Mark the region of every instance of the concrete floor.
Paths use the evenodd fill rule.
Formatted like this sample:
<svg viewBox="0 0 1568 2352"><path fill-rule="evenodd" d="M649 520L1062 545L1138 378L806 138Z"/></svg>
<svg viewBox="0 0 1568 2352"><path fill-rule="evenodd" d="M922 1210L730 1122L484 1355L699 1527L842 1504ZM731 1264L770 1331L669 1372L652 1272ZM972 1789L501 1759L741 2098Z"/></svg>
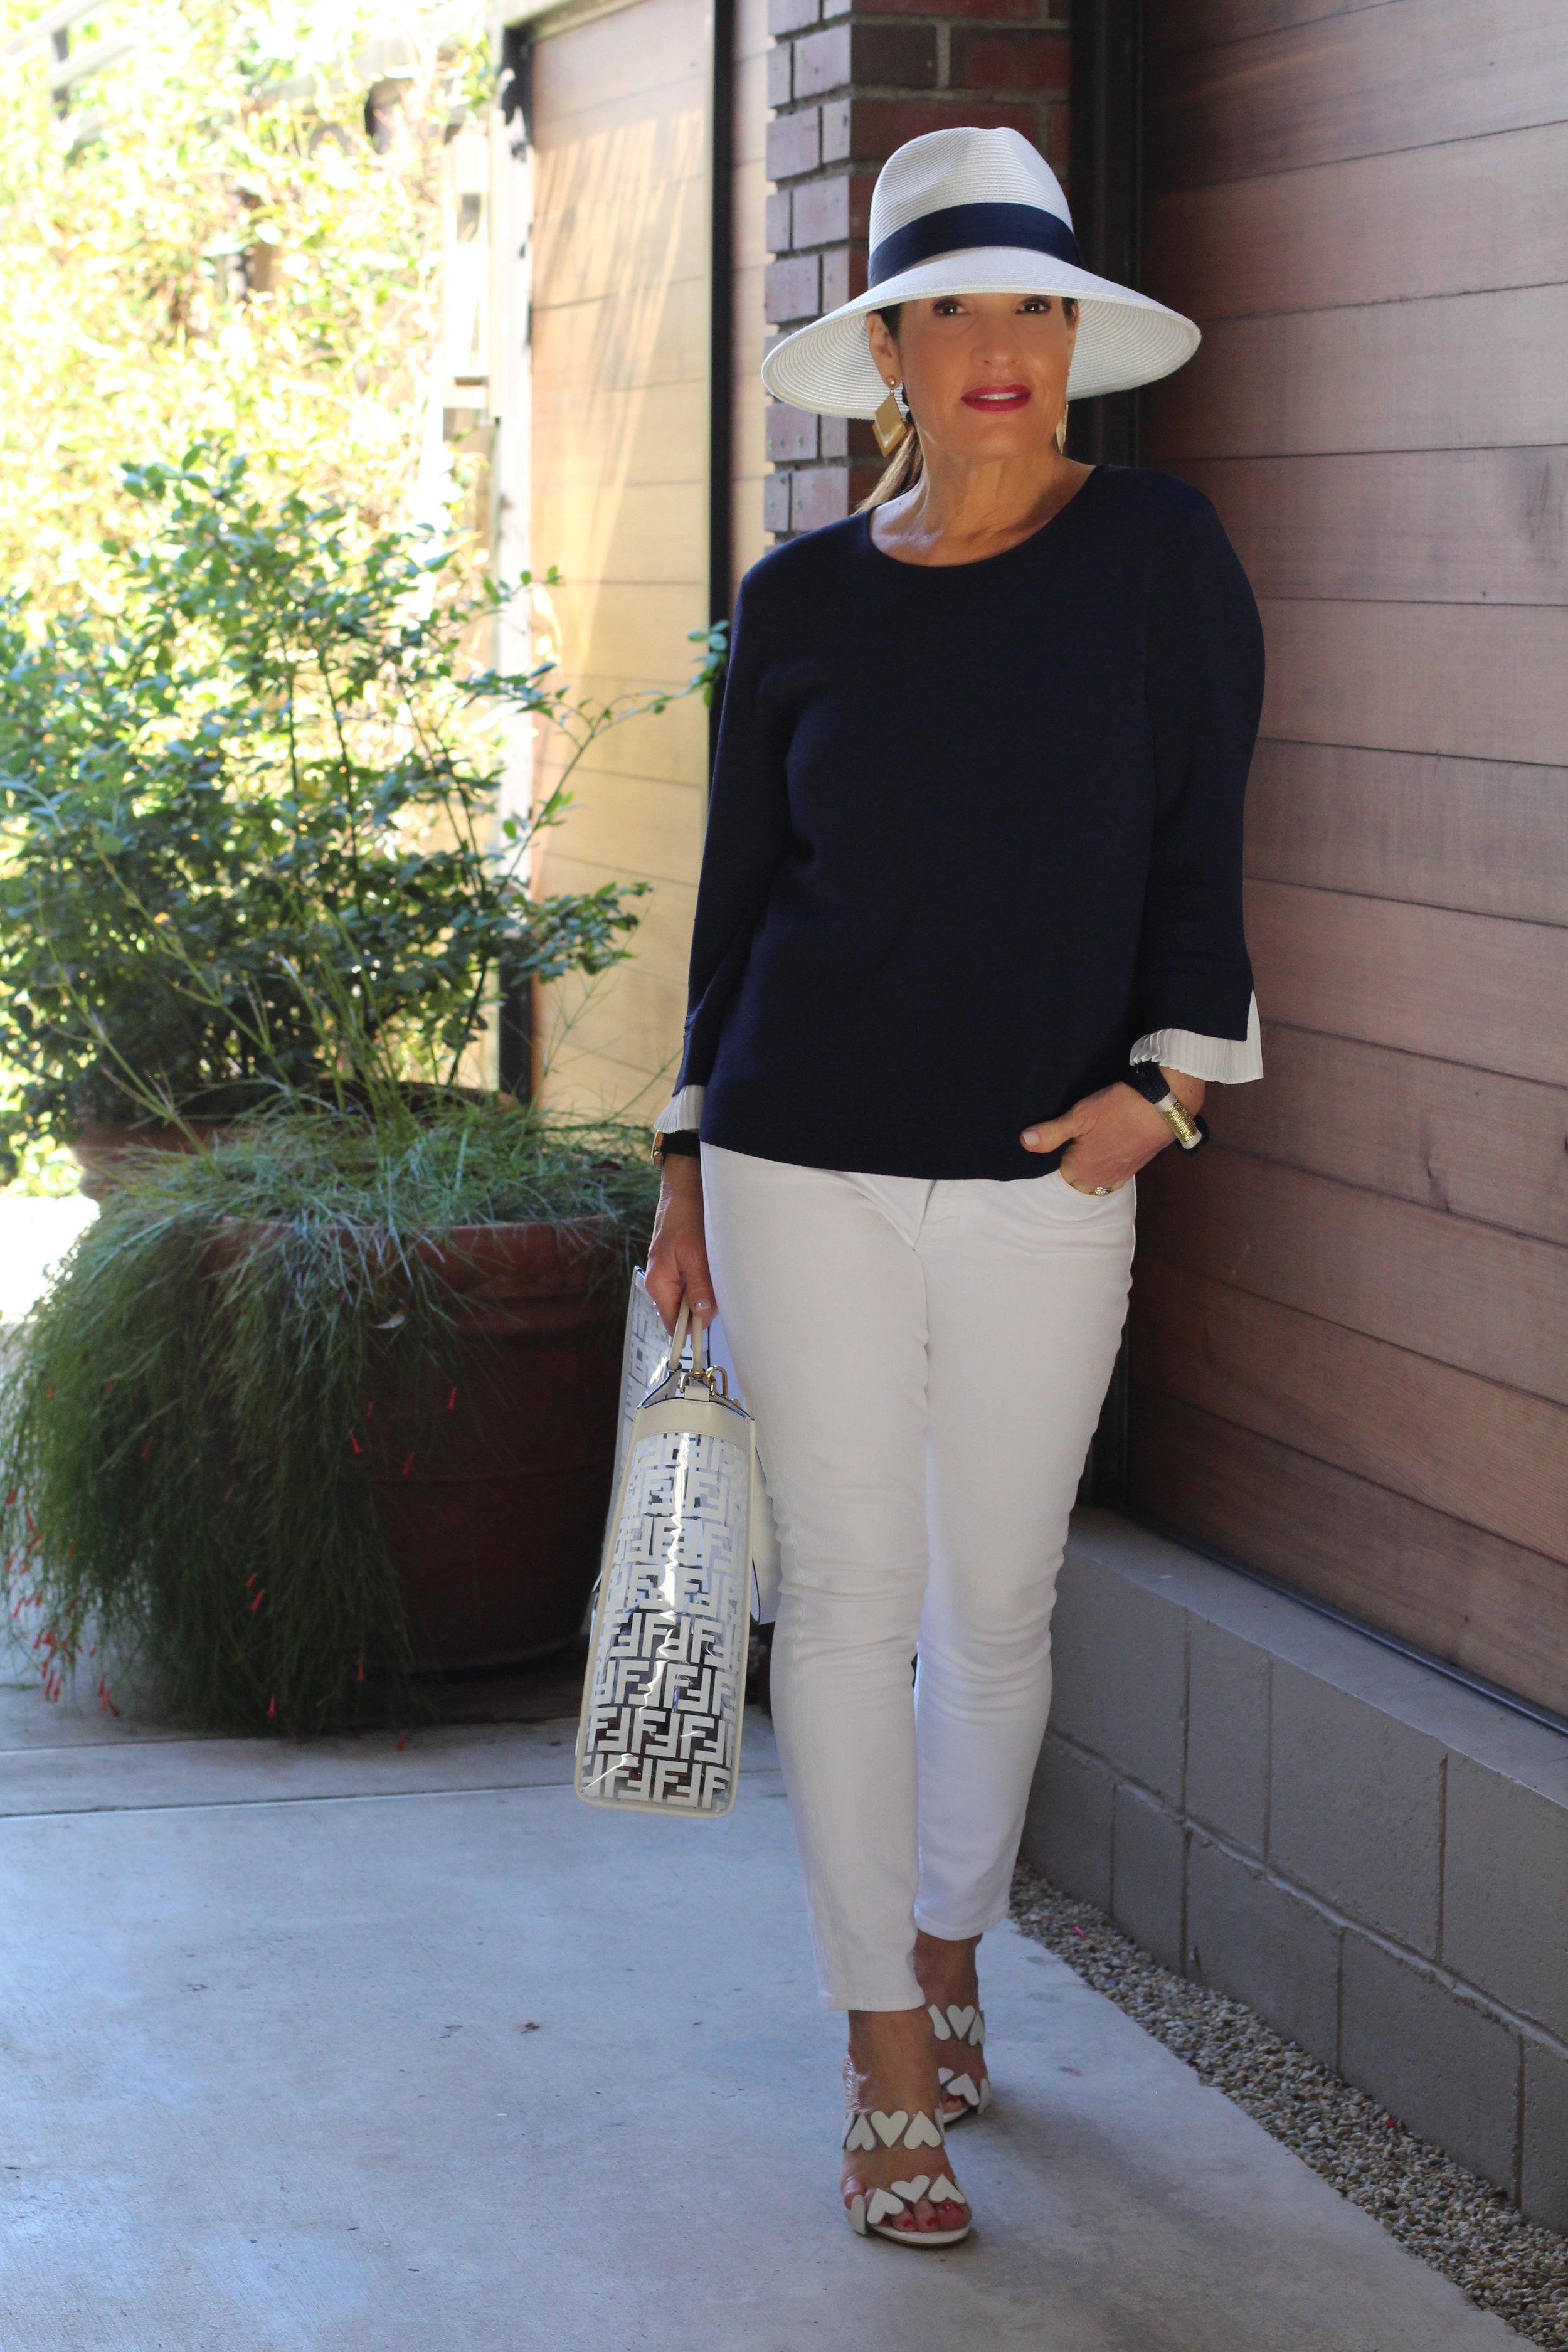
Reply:
<svg viewBox="0 0 1568 2352"><path fill-rule="evenodd" d="M980 2221L970 2245L933 2256L855 2241L837 2215L837 2025L816 2006L788 1821L764 1720L754 1723L741 1802L722 1825L669 1824L586 1811L569 1790L572 1726L558 1719L468 1721L416 1736L400 1754L388 1735L303 1747L183 1739L56 1708L17 1687L0 1693L0 2336L5 2352L1495 2352L1520 2340L1433 2275L1047 1954L1003 1928L983 1956L999 2105L953 2147ZM515 1688L489 1709L502 1719L540 1710Z"/></svg>

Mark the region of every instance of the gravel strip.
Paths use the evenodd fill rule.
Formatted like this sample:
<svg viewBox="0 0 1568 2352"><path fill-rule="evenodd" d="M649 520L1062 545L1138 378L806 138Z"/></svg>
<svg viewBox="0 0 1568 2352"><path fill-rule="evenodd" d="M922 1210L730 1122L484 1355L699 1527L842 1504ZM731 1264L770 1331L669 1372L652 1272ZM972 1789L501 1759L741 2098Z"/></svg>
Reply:
<svg viewBox="0 0 1568 2352"><path fill-rule="evenodd" d="M1237 2000L1166 1971L1095 1907L1063 1895L1030 1866L1020 1864L1012 1887L1015 1921L1195 2071L1201 2082L1221 2091L1354 2204L1381 2222L1406 2249L1545 2352L1568 2352L1568 2240L1523 2218L1503 2194L1396 2123L1383 2106L1274 2032Z"/></svg>

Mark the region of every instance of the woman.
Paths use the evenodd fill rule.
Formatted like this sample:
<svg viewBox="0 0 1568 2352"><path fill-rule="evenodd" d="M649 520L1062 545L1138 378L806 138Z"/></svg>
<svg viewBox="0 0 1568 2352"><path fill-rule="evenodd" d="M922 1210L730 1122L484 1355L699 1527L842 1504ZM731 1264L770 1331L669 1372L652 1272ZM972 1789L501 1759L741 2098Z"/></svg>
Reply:
<svg viewBox="0 0 1568 2352"><path fill-rule="evenodd" d="M867 511L776 550L747 574L739 604L696 919L684 1061L659 1132L664 1177L647 1285L668 1323L684 1296L706 1319L720 1307L764 1454L784 1567L772 1668L774 1724L802 1854L825 2000L849 2013L843 2200L854 2226L914 2247L953 2243L972 2221L944 2145L947 2128L989 2104L975 1950L1002 1916L1049 1699L1049 1617L1071 1503L1117 1351L1130 1280L1136 1171L1163 1149L1198 1144L1205 1083L1262 1075L1240 907L1241 801L1261 699L1262 641L1251 593L1208 501L1170 477L1070 461L1063 453L1068 395L1144 383L1183 362L1198 341L1191 323L1081 268L1056 178L1016 131L952 129L912 142L889 161L873 197L869 294L779 345L763 371L770 390L801 406L877 416L880 436L907 435Z"/></svg>

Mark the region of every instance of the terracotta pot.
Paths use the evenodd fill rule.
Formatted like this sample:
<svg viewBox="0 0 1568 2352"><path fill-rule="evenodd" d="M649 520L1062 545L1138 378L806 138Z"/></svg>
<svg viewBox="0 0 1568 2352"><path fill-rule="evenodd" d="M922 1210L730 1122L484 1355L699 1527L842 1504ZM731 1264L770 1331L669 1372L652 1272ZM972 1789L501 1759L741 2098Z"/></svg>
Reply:
<svg viewBox="0 0 1568 2352"><path fill-rule="evenodd" d="M533 1658L566 1644L579 1633L600 1559L616 1443L625 1300L618 1252L606 1221L499 1225L454 1228L443 1244L419 1244L419 1256L438 1269L454 1302L458 1353L447 1395L426 1395L417 1410L391 1384L372 1393L354 1441L374 1482L384 1530L406 1600L416 1664L432 1670L498 1665ZM208 1243L204 1263L214 1274L288 1231L279 1223L226 1220Z"/></svg>
<svg viewBox="0 0 1568 2352"><path fill-rule="evenodd" d="M227 1122L191 1120L187 1129L174 1126L134 1126L128 1123L95 1123L85 1126L70 1138L68 1147L81 1173L78 1190L88 1199L100 1202L116 1189L127 1153L146 1151L187 1152L198 1143L209 1143L229 1132Z"/></svg>
<svg viewBox="0 0 1568 2352"><path fill-rule="evenodd" d="M438 1260L458 1302L460 1349L455 1399L425 1449L386 1402L374 1454L378 1498L388 1543L406 1598L418 1664L433 1668L493 1665L531 1658L569 1643L579 1632L600 1559L616 1446L625 1302L613 1247L601 1233L542 1224L456 1229Z"/></svg>

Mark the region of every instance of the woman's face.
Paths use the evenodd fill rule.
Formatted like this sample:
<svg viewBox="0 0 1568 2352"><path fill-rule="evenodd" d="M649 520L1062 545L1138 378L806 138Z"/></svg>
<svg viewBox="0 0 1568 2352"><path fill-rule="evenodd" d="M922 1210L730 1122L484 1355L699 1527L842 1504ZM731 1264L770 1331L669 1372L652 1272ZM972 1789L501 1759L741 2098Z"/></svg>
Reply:
<svg viewBox="0 0 1568 2352"><path fill-rule="evenodd" d="M903 304L896 344L879 314L868 315L870 350L884 379L901 380L924 446L971 461L1001 460L1042 451L1053 439L1065 401L1077 325L1057 296L990 293L940 297Z"/></svg>

